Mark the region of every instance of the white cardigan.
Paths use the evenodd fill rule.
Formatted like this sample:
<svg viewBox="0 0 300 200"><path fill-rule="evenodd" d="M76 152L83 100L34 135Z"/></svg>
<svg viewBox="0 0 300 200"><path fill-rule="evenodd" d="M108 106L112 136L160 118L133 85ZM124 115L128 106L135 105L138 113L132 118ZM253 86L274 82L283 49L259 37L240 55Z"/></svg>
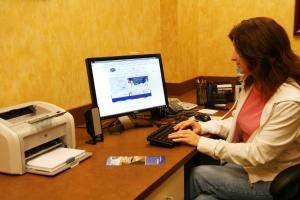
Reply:
<svg viewBox="0 0 300 200"><path fill-rule="evenodd" d="M244 167L248 174L250 183L254 183L260 181L272 181L279 172L290 166L300 163L300 87L293 79L288 79L286 83L282 84L265 105L262 112L259 126L251 136L246 143L231 143L236 129L236 121L238 114L248 95L250 90L246 92L242 91L238 101L234 116L224 120L213 120L206 122L200 122L202 129L201 134L211 133L219 135L224 138L228 138L225 140L218 140L204 137L200 137L197 147L198 151L202 152L215 158L234 163Z"/></svg>

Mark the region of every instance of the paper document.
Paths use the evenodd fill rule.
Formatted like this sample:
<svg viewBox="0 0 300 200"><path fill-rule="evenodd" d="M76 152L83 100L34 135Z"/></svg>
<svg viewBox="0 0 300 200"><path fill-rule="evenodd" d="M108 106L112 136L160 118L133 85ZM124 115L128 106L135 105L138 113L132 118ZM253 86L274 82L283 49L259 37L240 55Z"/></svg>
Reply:
<svg viewBox="0 0 300 200"><path fill-rule="evenodd" d="M198 112L211 115L217 113L218 111L219 110L209 109L201 109L196 112Z"/></svg>
<svg viewBox="0 0 300 200"><path fill-rule="evenodd" d="M210 116L211 120L221 120L223 118L220 116Z"/></svg>
<svg viewBox="0 0 300 200"><path fill-rule="evenodd" d="M62 166L66 164L70 163L81 157L85 155L85 150L66 148L60 147L53 150L39 156L27 162L27 168L45 171L51 172L56 170Z"/></svg>

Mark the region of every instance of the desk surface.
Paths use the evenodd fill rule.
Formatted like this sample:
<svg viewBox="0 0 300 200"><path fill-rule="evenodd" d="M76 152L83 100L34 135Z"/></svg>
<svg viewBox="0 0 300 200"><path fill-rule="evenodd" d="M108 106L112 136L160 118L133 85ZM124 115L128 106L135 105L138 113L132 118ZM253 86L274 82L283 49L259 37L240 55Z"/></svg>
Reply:
<svg viewBox="0 0 300 200"><path fill-rule="evenodd" d="M93 153L92 157L82 162L77 166L53 177L37 175L27 173L23 175L12 175L0 174L0 189L1 199L6 199L10 200L19 199L25 200L30 199L93 199L143 199L148 195L179 168L195 155L197 151L194 147L188 146L183 144L172 149L153 146L149 145L146 139L149 133L156 129L155 127L149 127L147 128L136 128L128 130L119 135L113 135L106 133L104 136L104 142L100 142L95 145L86 144L85 142L89 137L84 128L76 128L76 145L78 149L84 149ZM140 165L122 166L106 166L106 159L113 155L122 155L126 156L139 155L162 155L166 156L166 164L159 166L144 166ZM194 91L192 91L177 97L190 102L195 102Z"/></svg>
<svg viewBox="0 0 300 200"><path fill-rule="evenodd" d="M0 191L2 199L98 199L142 199L150 193L163 181L193 156L196 152L194 148L188 146L182 145L172 149L150 146L146 141L146 136L154 127L153 128L137 129L132 129L125 132L120 135L105 135L105 141L96 145L88 145L83 142L88 139L85 129L77 129L76 132L78 148L87 150L93 153L92 157L84 161L77 166L62 173L54 177L49 177L31 174L28 173L21 176L4 175L0 174ZM161 166L105 166L107 157L112 155L166 155L166 163Z"/></svg>
<svg viewBox="0 0 300 200"><path fill-rule="evenodd" d="M104 142L100 142L95 145L86 144L85 142L89 137L84 128L76 128L76 145L78 149L84 149L93 153L92 157L82 162L77 166L53 177L37 175L27 173L23 175L12 175L0 174L0 189L1 199L20 199L24 200L29 199L107 199L142 199L149 194L192 157L197 153L196 148L185 145L181 145L171 149L167 148L151 146L146 140L147 135L157 128L150 127L148 128L136 128L128 130L119 135L104 134ZM166 164L159 166L143 166L139 165L123 166L106 166L106 159L113 155L162 155L166 156ZM187 93L184 99L187 101L194 102L193 97L195 92Z"/></svg>

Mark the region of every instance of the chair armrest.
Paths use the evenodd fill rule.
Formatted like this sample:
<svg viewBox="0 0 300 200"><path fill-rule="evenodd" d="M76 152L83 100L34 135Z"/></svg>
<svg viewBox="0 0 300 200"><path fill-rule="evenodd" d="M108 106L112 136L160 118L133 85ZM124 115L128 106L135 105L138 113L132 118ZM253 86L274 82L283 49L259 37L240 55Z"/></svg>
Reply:
<svg viewBox="0 0 300 200"><path fill-rule="evenodd" d="M271 183L270 190L271 195L274 197L276 197L288 195L288 196L292 195L296 195L299 189L300 181L300 164L297 164L286 169L279 173Z"/></svg>

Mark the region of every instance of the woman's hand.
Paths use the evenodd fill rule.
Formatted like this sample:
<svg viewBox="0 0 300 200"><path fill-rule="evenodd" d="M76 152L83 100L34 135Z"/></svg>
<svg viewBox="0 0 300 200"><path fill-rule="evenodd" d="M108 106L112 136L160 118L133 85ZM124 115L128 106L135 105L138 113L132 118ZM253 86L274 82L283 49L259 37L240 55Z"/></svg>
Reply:
<svg viewBox="0 0 300 200"><path fill-rule="evenodd" d="M183 142L192 146L197 146L198 142L200 138L200 136L193 131L191 130L180 130L176 132L174 132L168 135L168 138L175 142Z"/></svg>
<svg viewBox="0 0 300 200"><path fill-rule="evenodd" d="M179 131L182 130L187 129L187 128L192 130L194 133L199 134L201 133L201 126L198 122L191 120L188 120L181 122L176 125L173 127L175 131Z"/></svg>

